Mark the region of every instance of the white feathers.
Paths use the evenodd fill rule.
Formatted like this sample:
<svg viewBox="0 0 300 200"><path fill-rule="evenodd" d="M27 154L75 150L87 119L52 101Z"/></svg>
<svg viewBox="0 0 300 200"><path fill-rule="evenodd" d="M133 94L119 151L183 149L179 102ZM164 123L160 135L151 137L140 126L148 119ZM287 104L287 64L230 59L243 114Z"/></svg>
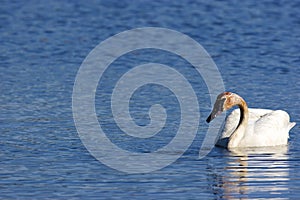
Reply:
<svg viewBox="0 0 300 200"><path fill-rule="evenodd" d="M260 109L248 108L248 122L244 128L243 136L241 138L237 146L238 147L250 147L269 146L286 145L289 137L289 130L294 127L296 123L290 122L290 118L287 112L280 110L276 110ZM229 138L236 129L240 120L240 109L235 109L226 119L223 131L217 144L219 146L227 147L228 142Z"/></svg>

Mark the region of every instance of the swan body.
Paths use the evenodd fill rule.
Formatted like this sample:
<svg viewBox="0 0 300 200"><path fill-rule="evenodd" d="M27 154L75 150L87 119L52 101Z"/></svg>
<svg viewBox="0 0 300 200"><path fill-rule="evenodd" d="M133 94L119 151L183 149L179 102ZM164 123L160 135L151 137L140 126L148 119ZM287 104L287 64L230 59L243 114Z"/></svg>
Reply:
<svg viewBox="0 0 300 200"><path fill-rule="evenodd" d="M239 106L239 109L235 109L226 119L222 133L216 145L227 148L246 147L260 147L271 146L286 145L289 137L289 130L294 127L296 123L290 122L290 118L287 112L280 110L259 109L253 108L249 108L243 98L236 94L229 92L224 92L219 95L214 106L212 113L207 119L208 123L219 114L224 111L229 109L236 105Z"/></svg>

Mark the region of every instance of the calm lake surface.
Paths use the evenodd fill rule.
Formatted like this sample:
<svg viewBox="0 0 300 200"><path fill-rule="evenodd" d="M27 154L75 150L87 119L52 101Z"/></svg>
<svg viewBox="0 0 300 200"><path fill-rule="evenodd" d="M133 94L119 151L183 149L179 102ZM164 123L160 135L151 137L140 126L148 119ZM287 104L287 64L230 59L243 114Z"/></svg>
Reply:
<svg viewBox="0 0 300 200"><path fill-rule="evenodd" d="M251 199L256 198L295 199L300 197L300 56L300 22L299 1L261 1L257 2L229 1L173 1L87 1L83 2L63 1L2 1L0 7L0 169L0 199ZM180 123L180 111L176 98L170 91L155 84L142 88L133 95L131 111L136 123L143 126L149 123L147 111L151 105L161 103L167 110L166 128L155 139L141 140L126 136L116 125L109 109L112 89L121 75L137 64L155 62L172 66L182 72L192 83L199 101L200 111L200 120L197 135L192 144L177 161L162 169L150 173L128 174L112 169L101 163L90 154L81 141L75 126L72 113L72 94L76 75L82 62L92 49L109 37L124 31L141 27L163 27L184 33L202 45L211 56L221 73L226 90L235 92L244 97L250 107L287 110L292 120L298 124L290 132L289 146L283 147L254 149L232 152L216 147L204 158L199 159L199 149L208 126L205 121L211 109L210 98L206 86L201 77L194 77L193 67L181 58L170 53L152 49L137 50L124 55L114 62L99 83L96 93L95 107L99 121L110 140L123 149L134 152L151 152L168 144L175 135Z"/></svg>

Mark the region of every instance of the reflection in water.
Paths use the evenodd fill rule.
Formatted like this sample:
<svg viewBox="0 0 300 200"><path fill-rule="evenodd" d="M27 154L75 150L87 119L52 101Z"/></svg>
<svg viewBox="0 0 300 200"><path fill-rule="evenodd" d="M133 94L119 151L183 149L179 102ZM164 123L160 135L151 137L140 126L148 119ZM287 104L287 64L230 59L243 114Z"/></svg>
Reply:
<svg viewBox="0 0 300 200"><path fill-rule="evenodd" d="M222 182L221 186L223 191L224 198L229 199L243 199L263 197L267 197L269 198L273 196L284 198L283 194L288 190L289 173L288 154L287 156L288 146L282 146L278 147L242 149L229 152L231 156L225 168L225 172L221 178Z"/></svg>

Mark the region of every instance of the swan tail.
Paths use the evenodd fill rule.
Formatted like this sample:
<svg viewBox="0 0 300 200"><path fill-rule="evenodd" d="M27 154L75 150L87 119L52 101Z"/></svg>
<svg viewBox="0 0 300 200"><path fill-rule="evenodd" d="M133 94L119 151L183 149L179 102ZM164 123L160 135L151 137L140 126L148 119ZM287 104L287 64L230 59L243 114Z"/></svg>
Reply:
<svg viewBox="0 0 300 200"><path fill-rule="evenodd" d="M288 130L292 129L296 124L295 122L290 122L288 126Z"/></svg>

